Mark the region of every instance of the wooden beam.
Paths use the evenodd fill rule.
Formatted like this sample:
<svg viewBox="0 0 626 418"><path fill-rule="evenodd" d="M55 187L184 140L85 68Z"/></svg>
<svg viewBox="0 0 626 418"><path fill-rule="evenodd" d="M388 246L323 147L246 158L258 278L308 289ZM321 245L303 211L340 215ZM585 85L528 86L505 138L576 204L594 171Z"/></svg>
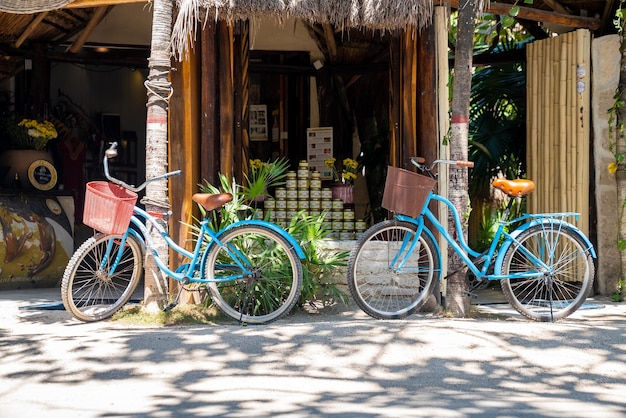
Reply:
<svg viewBox="0 0 626 418"><path fill-rule="evenodd" d="M516 18L530 20L534 21L551 23L567 27L595 30L599 29L601 24L601 20L597 18L568 15L552 12L526 7L520 6ZM510 11L514 5L508 4L489 2L484 8L483 13L487 13L501 15L509 15ZM458 9L459 4L459 0L435 0L435 5L444 6L448 4L454 9Z"/></svg>
<svg viewBox="0 0 626 418"><path fill-rule="evenodd" d="M19 37L16 41L14 45L15 48L19 48L22 44L41 22L47 15L49 13L46 11L37 15L29 24L24 31Z"/></svg>
<svg viewBox="0 0 626 418"><path fill-rule="evenodd" d="M66 9L71 8L90 8L106 6L112 6L124 4L139 3L148 3L148 0L76 0L62 8Z"/></svg>
<svg viewBox="0 0 626 418"><path fill-rule="evenodd" d="M99 23L108 10L108 6L102 6L97 8L89 21L78 37L74 42L68 49L68 52L73 53L78 53L82 48L84 44L93 31Z"/></svg>
<svg viewBox="0 0 626 418"><path fill-rule="evenodd" d="M557 1L555 0L543 0L545 4L552 8L554 11L558 13L568 15L572 13L568 10Z"/></svg>
<svg viewBox="0 0 626 418"><path fill-rule="evenodd" d="M612 17L614 13L614 4L616 0L607 0L605 4L605 8L602 15L601 20L603 22L604 28L602 28L606 30L609 25L613 25Z"/></svg>

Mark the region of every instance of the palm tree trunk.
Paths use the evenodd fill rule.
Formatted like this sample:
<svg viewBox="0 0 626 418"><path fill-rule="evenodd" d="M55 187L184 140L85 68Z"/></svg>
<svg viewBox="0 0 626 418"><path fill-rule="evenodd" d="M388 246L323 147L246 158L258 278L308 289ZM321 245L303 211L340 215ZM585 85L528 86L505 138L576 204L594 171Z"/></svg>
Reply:
<svg viewBox="0 0 626 418"><path fill-rule="evenodd" d="M455 53L453 96L451 107L451 125L450 156L451 160L468 160L468 127L473 55L473 40L477 0L460 1L458 12L457 39ZM455 317L464 317L469 310L470 304L467 294L467 283L465 275L466 270L461 259L454 251L450 251L448 260L450 273L447 284L448 294L446 301L447 307ZM468 219L470 207L468 189L468 173L466 169L453 167L450 171L450 185L449 198L463 219ZM467 240L467 224L465 223L461 233ZM454 231L455 226L451 224L449 230ZM448 220L452 223L453 219Z"/></svg>
<svg viewBox="0 0 626 418"><path fill-rule="evenodd" d="M151 49L151 55L149 59L149 72L146 84L148 97L147 103L146 142L146 178L162 175L167 171L168 151L167 133L168 129L168 104L171 88L168 78L171 64L170 62L171 54L170 46L173 2L169 0L153 0L153 15ZM168 290L167 278L160 272L151 256L146 256L145 271L144 307L147 311L155 311L164 306L167 300ZM146 210L156 212L165 212L159 202L168 203L167 180L150 183L146 189ZM168 248L165 242L155 231L152 237L158 252L162 257L168 257Z"/></svg>

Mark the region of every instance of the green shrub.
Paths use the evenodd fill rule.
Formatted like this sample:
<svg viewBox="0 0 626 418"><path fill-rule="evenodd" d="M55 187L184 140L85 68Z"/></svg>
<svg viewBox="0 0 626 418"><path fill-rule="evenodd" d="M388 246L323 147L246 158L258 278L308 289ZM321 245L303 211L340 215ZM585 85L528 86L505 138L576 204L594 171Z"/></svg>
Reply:
<svg viewBox="0 0 626 418"><path fill-rule="evenodd" d="M306 303L321 302L325 306L338 302L347 303L347 296L337 285L345 281L341 274L347 263L349 252L332 250L325 244L330 232L324 227L323 216L315 217L309 216L300 211L290 221L285 229L299 244L306 255L305 259L301 260L303 269L303 287L300 299L300 305ZM274 162L265 163L258 169L256 164L251 164L251 173L246 177L243 186L223 174L219 174L219 187L206 182L200 186L200 191L204 193L229 193L233 195L233 200L211 214L211 229L218 231L231 224L242 220L255 218L255 200L261 195L268 195L267 191L284 183L288 166L287 160L279 160ZM265 220L269 220L269 213L265 213Z"/></svg>

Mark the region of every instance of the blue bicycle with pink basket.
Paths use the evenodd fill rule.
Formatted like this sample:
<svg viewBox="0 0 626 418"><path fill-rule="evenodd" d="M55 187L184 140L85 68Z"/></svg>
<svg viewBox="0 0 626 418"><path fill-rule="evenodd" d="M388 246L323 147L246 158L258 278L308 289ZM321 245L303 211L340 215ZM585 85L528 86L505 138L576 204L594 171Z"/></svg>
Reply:
<svg viewBox="0 0 626 418"><path fill-rule="evenodd" d="M465 161L437 160L428 166L423 159L412 158L411 162L425 175L389 166L382 206L396 213L394 218L374 225L364 233L351 253L347 270L350 293L359 307L370 316L381 319L398 319L414 313L423 306L437 281L442 279L442 262L440 248L434 232L438 233L460 257L478 283L499 281L503 292L512 307L525 317L538 321L552 321L568 317L582 305L591 291L595 272L593 260L596 256L591 242L577 227L565 220L579 215L569 212L559 213L524 214L507 222L515 200L527 196L535 189L532 180L519 179L515 180L497 179L491 184L511 197L488 250L480 253L470 248L463 238L460 216L450 201L433 190L438 181L434 168L441 163L455 167L472 167L473 163ZM449 233L429 207L436 202L444 205L453 216L455 228Z"/></svg>
<svg viewBox="0 0 626 418"><path fill-rule="evenodd" d="M225 193L212 194L196 193L191 199L204 208L205 214L200 223L193 251L189 251L173 241L164 226L171 214L166 203L151 202L165 209L166 214L148 212L136 205L138 191L143 190L148 183L166 179L181 172L175 171L148 180L137 188L109 175L108 160L117 155L115 142L106 152L103 160L105 175L110 182L98 181L88 183L86 195L83 222L98 231L78 248L69 261L62 278L61 295L65 309L78 319L85 321L96 321L110 317L129 301L144 273L144 255L152 256L161 273L181 283L180 290L189 285L200 284L207 287L213 303L227 316L242 323L263 324L271 322L288 313L298 301L302 285L302 269L301 260L305 255L296 240L279 226L262 220L248 219L237 222L215 232L211 227L211 212L232 201L232 195ZM165 240L168 248L183 256L186 261L174 270L169 267L166 254L159 254L151 236L153 230ZM164 308L171 309L178 301L180 291L174 301Z"/></svg>

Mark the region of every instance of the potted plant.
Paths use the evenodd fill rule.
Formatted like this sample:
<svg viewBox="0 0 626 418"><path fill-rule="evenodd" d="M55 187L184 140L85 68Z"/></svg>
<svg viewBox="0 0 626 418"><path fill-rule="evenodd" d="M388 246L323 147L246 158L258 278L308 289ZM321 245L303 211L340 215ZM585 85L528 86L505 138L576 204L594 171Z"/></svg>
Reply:
<svg viewBox="0 0 626 418"><path fill-rule="evenodd" d="M325 166L331 170L333 175L334 184L331 186L333 199L341 199L346 204L354 204L353 188L354 182L357 176L358 163L354 160L350 158L347 158L342 161L342 166L341 173L336 166L336 158L332 158L325 160Z"/></svg>

